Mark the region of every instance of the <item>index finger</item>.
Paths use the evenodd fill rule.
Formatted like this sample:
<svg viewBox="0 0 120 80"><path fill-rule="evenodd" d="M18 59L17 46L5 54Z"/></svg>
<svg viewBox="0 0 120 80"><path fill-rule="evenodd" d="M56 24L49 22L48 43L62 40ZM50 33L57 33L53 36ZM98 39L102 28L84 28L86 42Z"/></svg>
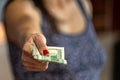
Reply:
<svg viewBox="0 0 120 80"><path fill-rule="evenodd" d="M34 38L34 41L39 51L42 55L49 55L49 52L46 44L46 40L44 36L40 34L41 35L36 34Z"/></svg>

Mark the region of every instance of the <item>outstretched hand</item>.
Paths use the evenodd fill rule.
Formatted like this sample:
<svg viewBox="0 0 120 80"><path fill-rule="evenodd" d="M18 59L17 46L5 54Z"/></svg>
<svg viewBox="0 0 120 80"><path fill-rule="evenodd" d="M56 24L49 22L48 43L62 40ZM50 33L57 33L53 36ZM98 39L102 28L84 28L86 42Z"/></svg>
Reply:
<svg viewBox="0 0 120 80"><path fill-rule="evenodd" d="M44 51L48 51L46 43L46 39L45 39L44 35L40 34L33 34L29 36L26 38L26 39L25 43L23 47L22 62L25 68L29 71L45 71L48 67L48 62L38 61L33 58L32 53L34 43L37 45L38 49L40 52L40 54L41 52L43 56L44 55L49 56L49 52L48 52L44 54Z"/></svg>

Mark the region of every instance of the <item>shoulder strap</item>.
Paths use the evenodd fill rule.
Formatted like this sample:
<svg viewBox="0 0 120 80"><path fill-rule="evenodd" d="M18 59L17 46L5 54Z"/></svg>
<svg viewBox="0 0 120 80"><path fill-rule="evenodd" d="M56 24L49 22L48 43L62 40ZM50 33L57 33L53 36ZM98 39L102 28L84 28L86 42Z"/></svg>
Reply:
<svg viewBox="0 0 120 80"><path fill-rule="evenodd" d="M84 16L87 18L85 19L89 19L89 17L86 11L85 6L81 0L77 0L78 3L80 8L81 8L82 11Z"/></svg>

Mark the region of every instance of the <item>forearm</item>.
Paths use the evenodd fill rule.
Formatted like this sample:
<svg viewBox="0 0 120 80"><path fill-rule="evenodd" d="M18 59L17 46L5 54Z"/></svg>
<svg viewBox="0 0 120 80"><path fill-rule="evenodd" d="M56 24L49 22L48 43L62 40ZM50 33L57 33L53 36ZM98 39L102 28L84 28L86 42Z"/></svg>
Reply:
<svg viewBox="0 0 120 80"><path fill-rule="evenodd" d="M26 37L34 33L41 33L40 26L41 23L40 14L39 12L32 3L33 2L25 1L15 1L11 3L8 7L5 13L5 20L6 26L6 30L8 37L11 41L16 43L20 46L22 46L24 44L25 40Z"/></svg>

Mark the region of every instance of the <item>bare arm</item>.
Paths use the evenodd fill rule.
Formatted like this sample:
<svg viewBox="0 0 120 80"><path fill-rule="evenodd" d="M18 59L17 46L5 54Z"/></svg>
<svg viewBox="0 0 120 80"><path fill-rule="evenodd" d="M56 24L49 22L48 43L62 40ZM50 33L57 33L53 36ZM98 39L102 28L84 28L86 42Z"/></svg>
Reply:
<svg viewBox="0 0 120 80"><path fill-rule="evenodd" d="M13 42L17 43L21 48L23 52L22 55L21 59L24 66L28 71L43 71L47 69L48 67L48 62L36 61L38 60L33 59L32 55L32 51L34 43L36 43L37 46L39 51L44 54L44 49L45 51L49 49L47 49L46 40L40 29L41 19L39 11L38 11L32 2L32 0L18 0L14 1L8 6L6 11L5 14L6 29L8 36L9 40L11 40ZM47 55L50 53L48 52L46 55Z"/></svg>
<svg viewBox="0 0 120 80"><path fill-rule="evenodd" d="M8 36L8 37L10 40L15 42L21 46L23 45L25 37L31 35L29 34L37 33L41 33L40 29L41 19L40 21L41 17L40 19L40 13L34 5L31 0L16 0L9 4L6 10L5 15L6 28L7 30L6 29Z"/></svg>

